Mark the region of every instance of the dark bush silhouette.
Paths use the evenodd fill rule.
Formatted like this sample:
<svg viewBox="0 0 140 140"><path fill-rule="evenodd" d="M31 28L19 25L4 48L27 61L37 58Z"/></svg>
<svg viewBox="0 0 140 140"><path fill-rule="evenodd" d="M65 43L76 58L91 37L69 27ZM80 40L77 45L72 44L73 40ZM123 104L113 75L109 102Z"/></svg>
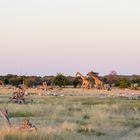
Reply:
<svg viewBox="0 0 140 140"><path fill-rule="evenodd" d="M76 77L73 82L73 87L75 88L79 85L83 84L82 83L81 79L78 77Z"/></svg>

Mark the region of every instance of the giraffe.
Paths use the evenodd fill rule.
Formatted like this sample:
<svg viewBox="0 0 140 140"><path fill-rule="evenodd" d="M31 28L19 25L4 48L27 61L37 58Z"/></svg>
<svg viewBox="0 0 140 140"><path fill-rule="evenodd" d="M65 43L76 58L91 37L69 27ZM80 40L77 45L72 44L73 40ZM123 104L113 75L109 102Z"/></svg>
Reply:
<svg viewBox="0 0 140 140"><path fill-rule="evenodd" d="M38 86L37 89L39 91L38 94L42 96L46 95L46 90L47 92L48 88L47 82L43 82L42 85Z"/></svg>
<svg viewBox="0 0 140 140"><path fill-rule="evenodd" d="M2 80L0 80L0 85L3 86L4 84Z"/></svg>
<svg viewBox="0 0 140 140"><path fill-rule="evenodd" d="M29 120L30 119L25 119L21 124L19 128L19 130L27 130L32 131L33 130L37 130L36 126L32 124Z"/></svg>
<svg viewBox="0 0 140 140"><path fill-rule="evenodd" d="M88 89L92 88L91 87L91 84L89 80L88 81L87 77L83 76L79 71L78 73L77 71L76 76L80 76L80 77L82 80L82 87Z"/></svg>
<svg viewBox="0 0 140 140"><path fill-rule="evenodd" d="M29 119L25 119L18 128L20 130L25 130L30 131L37 130L37 127L30 122ZM2 117L6 122L8 126L8 127L13 128L14 128L14 127L10 121L9 116L8 109L1 109L0 107L0 114Z"/></svg>
<svg viewBox="0 0 140 140"><path fill-rule="evenodd" d="M43 90L47 91L47 82L43 82Z"/></svg>
<svg viewBox="0 0 140 140"><path fill-rule="evenodd" d="M91 77L95 82L95 85L97 89L102 89L103 88L103 84L102 81L91 72L90 71L87 75Z"/></svg>
<svg viewBox="0 0 140 140"><path fill-rule="evenodd" d="M47 82L43 82L42 85L40 85L37 89L39 90L40 89L44 91L47 91Z"/></svg>
<svg viewBox="0 0 140 140"><path fill-rule="evenodd" d="M23 80L23 83L19 85L18 86L18 90L12 93L12 97L11 97L9 102L13 102L14 100L14 102L19 104L24 103L25 103L25 98L23 97L28 95L28 93L26 91L25 85Z"/></svg>
<svg viewBox="0 0 140 140"><path fill-rule="evenodd" d="M24 97L25 93L26 92L22 91L18 90L20 91L16 91L12 93L12 97L10 97L10 101L8 102L13 102L14 100L15 103L22 104L20 103L25 103L25 98Z"/></svg>
<svg viewBox="0 0 140 140"><path fill-rule="evenodd" d="M0 114L2 117L2 119L3 117L9 127L12 127L12 125L10 121L9 116L8 109L0 109Z"/></svg>

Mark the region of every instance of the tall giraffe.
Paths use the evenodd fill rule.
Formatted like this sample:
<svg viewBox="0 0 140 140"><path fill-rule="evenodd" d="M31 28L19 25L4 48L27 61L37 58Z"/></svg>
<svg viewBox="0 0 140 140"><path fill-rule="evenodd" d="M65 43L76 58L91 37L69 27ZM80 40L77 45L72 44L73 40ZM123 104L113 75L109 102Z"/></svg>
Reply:
<svg viewBox="0 0 140 140"><path fill-rule="evenodd" d="M103 88L103 84L102 81L91 72L90 71L87 75L91 77L95 82L95 85L97 89L102 89Z"/></svg>
<svg viewBox="0 0 140 140"><path fill-rule="evenodd" d="M88 89L92 88L91 87L91 84L89 80L79 72L78 73L77 71L76 76L80 76L80 77L82 80L82 87Z"/></svg>

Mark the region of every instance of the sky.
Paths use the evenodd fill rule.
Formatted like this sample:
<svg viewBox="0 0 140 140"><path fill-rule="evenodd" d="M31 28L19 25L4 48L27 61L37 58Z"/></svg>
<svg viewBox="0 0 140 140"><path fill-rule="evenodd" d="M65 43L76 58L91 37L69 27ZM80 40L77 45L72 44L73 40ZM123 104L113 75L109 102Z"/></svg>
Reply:
<svg viewBox="0 0 140 140"><path fill-rule="evenodd" d="M118 74L129 75L136 74L140 75L140 62L139 64L140 56L140 4L140 0L0 0L0 75L10 74L27 75L38 75L42 76L47 75L55 75L58 73L62 73L68 75L74 75L78 71L85 75L91 70L99 72L100 75L107 75L111 70L115 70Z"/></svg>

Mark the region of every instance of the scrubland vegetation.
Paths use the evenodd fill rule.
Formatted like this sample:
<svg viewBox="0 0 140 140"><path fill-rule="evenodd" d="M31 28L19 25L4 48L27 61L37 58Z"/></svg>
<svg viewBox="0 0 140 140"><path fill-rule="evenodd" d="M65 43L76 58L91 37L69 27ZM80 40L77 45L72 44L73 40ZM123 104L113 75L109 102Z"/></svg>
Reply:
<svg viewBox="0 0 140 140"><path fill-rule="evenodd" d="M42 77L36 76L21 76L13 75L9 74L5 76L0 76L0 80L2 80L6 86L7 85L18 86L20 83L21 85L24 80L25 85L28 87L32 87L40 85L42 85L43 82L47 82L47 85L58 85L60 87L69 85L70 86L76 87L82 83L80 78L72 76L66 76L63 74L59 73L55 76L46 76ZM101 81L102 79L103 84L109 84L113 86L113 87L126 88L135 89L135 90L139 89L140 85L140 76L136 75L128 76L118 75L114 71L109 74L104 76L100 76ZM92 83L93 82L94 83L95 82L90 79Z"/></svg>

